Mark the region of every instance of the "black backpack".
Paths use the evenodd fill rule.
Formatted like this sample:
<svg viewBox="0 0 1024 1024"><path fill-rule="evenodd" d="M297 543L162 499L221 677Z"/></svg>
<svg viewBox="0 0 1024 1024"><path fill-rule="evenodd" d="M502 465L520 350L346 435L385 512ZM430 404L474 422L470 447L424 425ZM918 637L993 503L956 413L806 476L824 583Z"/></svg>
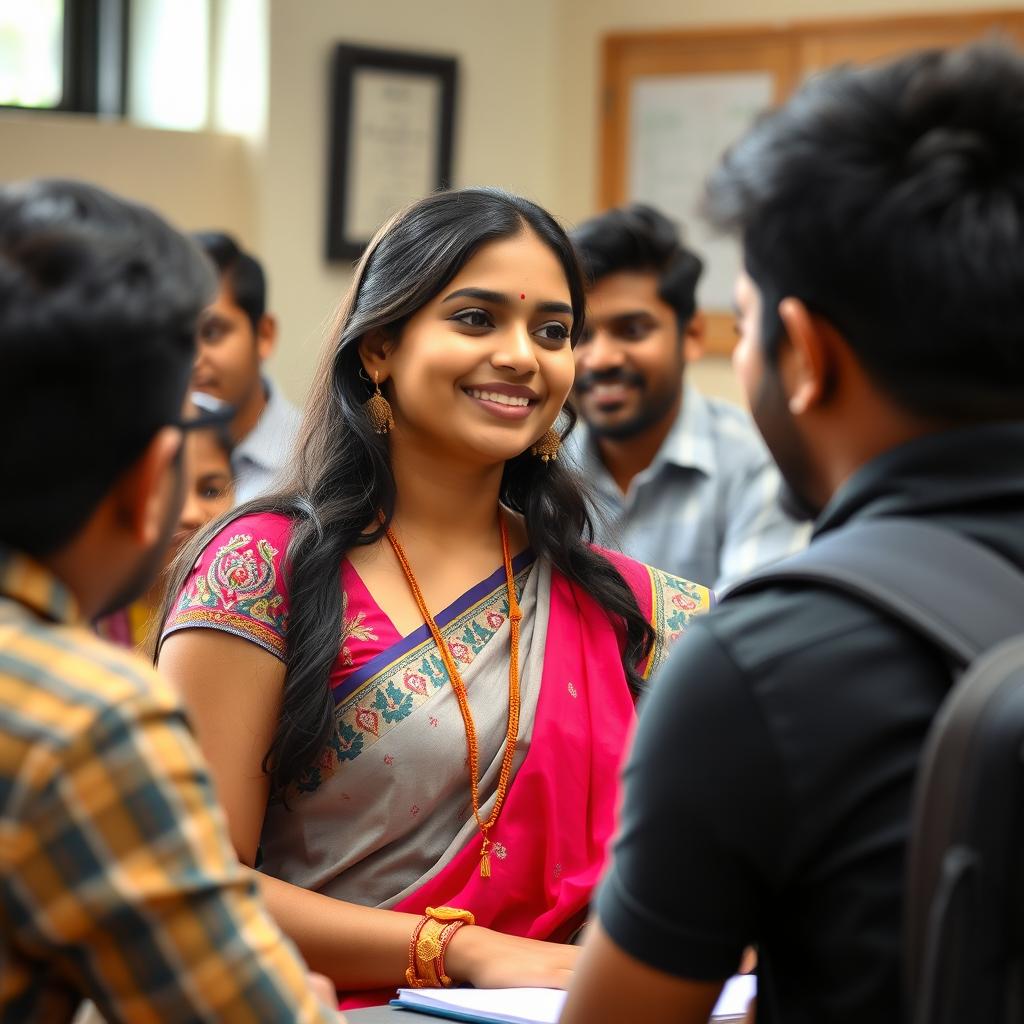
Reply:
<svg viewBox="0 0 1024 1024"><path fill-rule="evenodd" d="M889 518L859 522L816 540L806 551L745 578L725 593L723 600L781 583L803 582L827 586L859 599L917 632L945 654L955 681L930 729L923 751L914 791L905 906L905 974L910 1024L999 1024L1024 1021L1024 572L987 548L951 530L910 519ZM956 611L949 606L953 581L957 590Z"/></svg>

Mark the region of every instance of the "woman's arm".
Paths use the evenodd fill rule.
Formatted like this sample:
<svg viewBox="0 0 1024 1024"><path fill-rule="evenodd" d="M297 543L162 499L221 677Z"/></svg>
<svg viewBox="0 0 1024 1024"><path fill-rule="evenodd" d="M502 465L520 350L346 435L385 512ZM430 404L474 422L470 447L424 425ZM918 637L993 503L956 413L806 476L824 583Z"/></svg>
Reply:
<svg viewBox="0 0 1024 1024"><path fill-rule="evenodd" d="M160 672L180 690L200 746L208 760L237 854L246 865L254 866L269 793L269 779L261 767L280 713L285 664L252 643L215 629L195 629L176 632L165 639L160 656ZM283 930L294 940L311 969L328 975L340 989L364 989L403 984L411 937L419 917L394 911L369 908L341 901L262 874L258 880L269 909ZM578 948L503 935L481 927L464 927L452 938L445 961L451 977L485 987L524 986L567 987Z"/></svg>

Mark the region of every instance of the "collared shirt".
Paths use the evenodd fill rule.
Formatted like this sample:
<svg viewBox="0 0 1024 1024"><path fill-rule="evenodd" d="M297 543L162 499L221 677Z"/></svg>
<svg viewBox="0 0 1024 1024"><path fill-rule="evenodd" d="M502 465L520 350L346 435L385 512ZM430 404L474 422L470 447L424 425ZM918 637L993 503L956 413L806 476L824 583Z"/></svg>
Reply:
<svg viewBox="0 0 1024 1024"><path fill-rule="evenodd" d="M235 447L232 454L232 468L235 478L236 502L240 503L270 491L276 485L278 473L286 464L299 429L302 414L268 380L264 379L267 402L255 426Z"/></svg>
<svg viewBox="0 0 1024 1024"><path fill-rule="evenodd" d="M139 659L100 640L80 621L72 593L34 561L0 549L0 903L4 923L0 935L0 1022L69 1021L81 999L91 998L109 1024L121 1021L327 1022L335 1017L310 994L302 962L265 911L249 871L238 863L206 769L172 690Z"/></svg>
<svg viewBox="0 0 1024 1024"><path fill-rule="evenodd" d="M786 1024L894 1024L907 1018L901 1007L904 885L913 788L926 736L952 681L947 659L902 624L858 599L823 585L792 582L737 596L690 624L642 708L626 777L621 824L612 864L596 903L602 924L619 947L651 967L687 979L720 980L733 973L745 945L759 944L758 1018ZM862 468L842 487L816 523L815 537L867 519L908 515L962 533L1024 569L1024 422L954 429L891 449ZM946 591L952 609L960 602L958 579L950 577Z"/></svg>
<svg viewBox="0 0 1024 1024"><path fill-rule="evenodd" d="M748 415L730 402L706 397L688 383L684 388L680 413L651 464L634 478L624 496L602 462L595 439L581 423L569 442L570 457L576 459L597 496L596 541L604 546L619 549L632 558L718 590L756 568L802 549L810 534L810 525L794 522L779 506L780 476Z"/></svg>

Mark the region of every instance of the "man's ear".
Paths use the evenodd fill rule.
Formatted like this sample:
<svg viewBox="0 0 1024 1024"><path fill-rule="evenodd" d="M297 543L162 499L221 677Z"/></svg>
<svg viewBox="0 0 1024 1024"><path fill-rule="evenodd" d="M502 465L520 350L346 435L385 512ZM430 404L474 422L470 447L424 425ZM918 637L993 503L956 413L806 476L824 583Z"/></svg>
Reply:
<svg viewBox="0 0 1024 1024"><path fill-rule="evenodd" d="M834 344L836 339L835 329L824 319L812 313L800 299L788 297L780 302L778 309L789 343L780 351L780 370L789 400L789 409L795 416L810 411L829 399L833 387L835 368Z"/></svg>
<svg viewBox="0 0 1024 1024"><path fill-rule="evenodd" d="M264 313L257 324L256 339L257 351L260 362L267 360L275 349L278 335L278 325L276 317L270 313Z"/></svg>
<svg viewBox="0 0 1024 1024"><path fill-rule="evenodd" d="M697 309L691 317L685 329L683 339L683 348L685 362L695 362L705 354L706 349L707 323L705 315L702 310Z"/></svg>
<svg viewBox="0 0 1024 1024"><path fill-rule="evenodd" d="M394 346L392 341L380 330L372 330L362 337L359 342L359 353L365 373L371 382L379 379L382 384L390 374L390 361Z"/></svg>
<svg viewBox="0 0 1024 1024"><path fill-rule="evenodd" d="M169 502L183 497L178 492L175 464L183 441L181 430L167 425L159 430L136 461L120 478L115 486L113 494L117 519L122 528L129 532L133 541L140 547L150 547L158 541L170 515Z"/></svg>

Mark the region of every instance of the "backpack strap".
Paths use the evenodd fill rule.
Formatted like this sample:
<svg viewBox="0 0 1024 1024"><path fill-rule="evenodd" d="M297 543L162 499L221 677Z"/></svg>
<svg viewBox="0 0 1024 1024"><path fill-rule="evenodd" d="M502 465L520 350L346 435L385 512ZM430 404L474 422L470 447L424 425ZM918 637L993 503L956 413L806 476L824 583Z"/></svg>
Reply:
<svg viewBox="0 0 1024 1024"><path fill-rule="evenodd" d="M885 613L927 638L963 668L983 651L1024 630L1024 572L984 546L948 528L907 518L894 517L860 521L814 541L805 551L756 572L724 591L721 602L776 584L813 583L843 592Z"/></svg>

